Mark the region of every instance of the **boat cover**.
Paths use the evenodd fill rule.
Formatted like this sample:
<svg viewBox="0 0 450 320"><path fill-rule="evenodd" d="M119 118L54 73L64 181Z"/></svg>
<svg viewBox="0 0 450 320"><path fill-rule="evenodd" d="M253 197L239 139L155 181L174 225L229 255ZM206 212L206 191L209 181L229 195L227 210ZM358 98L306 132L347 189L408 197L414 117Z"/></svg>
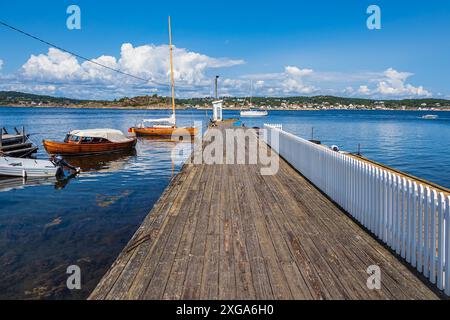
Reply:
<svg viewBox="0 0 450 320"><path fill-rule="evenodd" d="M108 129L89 129L87 130L77 130L70 132L70 135L72 135L80 137L84 137L101 138L106 139L111 142L119 143L126 142L130 141L130 138L126 137L120 130Z"/></svg>

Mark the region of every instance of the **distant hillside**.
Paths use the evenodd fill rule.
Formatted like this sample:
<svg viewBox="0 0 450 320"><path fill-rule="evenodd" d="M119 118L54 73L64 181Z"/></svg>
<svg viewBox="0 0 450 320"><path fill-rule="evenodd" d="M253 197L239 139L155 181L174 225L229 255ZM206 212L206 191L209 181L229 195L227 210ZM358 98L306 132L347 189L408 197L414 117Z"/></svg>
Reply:
<svg viewBox="0 0 450 320"><path fill-rule="evenodd" d="M31 94L18 92L8 91L0 91L0 105L17 104L29 104L33 103L40 104L38 103L45 104L56 104L61 105L78 104L83 102L80 100L66 98L41 95Z"/></svg>
<svg viewBox="0 0 450 320"><path fill-rule="evenodd" d="M429 107L450 107L450 100L438 99L415 99L393 100L380 100L356 98L352 98L329 96L315 96L311 97L256 97L251 100L254 105L260 105L281 106L283 103L292 105L293 104L303 105L307 104L316 105L320 105L324 104L331 105L363 105L373 107L383 105L389 108L399 108L403 106L407 108L419 108L425 104ZM242 103L242 98L227 98L224 100L231 102Z"/></svg>
<svg viewBox="0 0 450 320"><path fill-rule="evenodd" d="M252 104L256 106L269 106L274 108L302 106L324 107L347 106L353 105L359 108L373 108L377 107L396 108L405 108L409 109L422 107L440 109L450 109L450 100L436 99L416 99L394 100L381 100L328 96L316 96L312 97L253 97ZM141 96L130 98L126 97L112 101L94 100L82 100L60 97L56 97L16 92L4 92L0 91L0 105L9 106L63 106L103 108L113 107L116 108L170 108L170 98L156 95ZM214 98L209 97L199 98L177 99L176 102L178 107L209 107ZM234 107L238 108L249 104L249 99L240 97L225 97L225 107Z"/></svg>
<svg viewBox="0 0 450 320"><path fill-rule="evenodd" d="M156 95L150 96L145 96L129 98L127 97L111 101L97 100L81 100L62 97L55 97L43 95L30 94L26 93L9 91L0 91L0 105L6 106L10 105L14 106L18 105L25 106L37 106L41 105L48 106L65 106L96 107L106 107L110 106L121 107L130 107L163 105L168 103L169 99L164 97L160 97Z"/></svg>
<svg viewBox="0 0 450 320"><path fill-rule="evenodd" d="M403 107L410 108L418 108L426 106L429 108L450 108L450 100L438 99L415 99L393 100L382 100L355 98L328 96L315 96L311 97L299 96L297 97L256 97L252 98L252 104L256 106L266 106L279 107L283 105L326 105L330 106L343 105L365 106L370 107L384 106L388 108L399 108ZM226 105L249 105L249 98L235 97L225 97L224 100ZM188 104L194 106L212 102L213 98L194 98L190 99L184 99L180 100L180 103Z"/></svg>

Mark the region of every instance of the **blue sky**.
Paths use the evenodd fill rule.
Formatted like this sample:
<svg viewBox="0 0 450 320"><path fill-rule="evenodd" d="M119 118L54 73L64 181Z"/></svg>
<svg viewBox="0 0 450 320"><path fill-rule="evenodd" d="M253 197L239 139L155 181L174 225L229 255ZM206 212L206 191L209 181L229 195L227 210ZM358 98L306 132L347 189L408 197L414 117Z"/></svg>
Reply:
<svg viewBox="0 0 450 320"><path fill-rule="evenodd" d="M60 46L94 59L103 56L100 61L113 67L152 80L147 83L135 81L86 64L60 52L50 51L48 46L0 26L0 90L16 89L22 91L86 98L113 98L137 94L154 93L167 94L167 88L159 84L167 82L167 16L172 15L174 33L176 78L179 96L201 96L211 94L213 76L220 73L222 79L221 90L224 95L250 95L250 81L254 81L254 95L311 95L322 94L382 98L450 97L450 44L448 37L450 26L450 4L443 1L373 1L357 0L333 1L147 1L127 0L122 2L77 0L68 1L62 0L32 2L19 0L0 3L0 20L32 33ZM74 3L81 8L81 30L68 30L66 26L66 8ZM382 30L368 30L366 9L371 3L381 7Z"/></svg>

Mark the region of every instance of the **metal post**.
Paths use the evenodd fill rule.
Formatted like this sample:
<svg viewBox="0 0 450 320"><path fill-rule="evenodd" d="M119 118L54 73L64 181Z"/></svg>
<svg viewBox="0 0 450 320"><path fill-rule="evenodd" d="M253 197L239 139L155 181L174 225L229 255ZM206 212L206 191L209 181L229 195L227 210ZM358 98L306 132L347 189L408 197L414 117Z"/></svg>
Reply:
<svg viewBox="0 0 450 320"><path fill-rule="evenodd" d="M215 99L218 100L218 82L219 76L216 76L215 79Z"/></svg>

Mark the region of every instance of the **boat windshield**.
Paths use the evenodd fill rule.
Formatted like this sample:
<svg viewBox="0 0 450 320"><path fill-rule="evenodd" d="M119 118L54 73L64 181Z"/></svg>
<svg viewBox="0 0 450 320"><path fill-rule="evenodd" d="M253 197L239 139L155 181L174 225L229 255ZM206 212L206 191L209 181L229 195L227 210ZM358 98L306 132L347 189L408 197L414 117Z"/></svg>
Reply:
<svg viewBox="0 0 450 320"><path fill-rule="evenodd" d="M82 143L91 144L96 144L101 143L108 142L108 140L102 138L90 137L83 137L81 140Z"/></svg>
<svg viewBox="0 0 450 320"><path fill-rule="evenodd" d="M68 135L68 140L72 142L76 142L80 141L80 137L73 135Z"/></svg>
<svg viewBox="0 0 450 320"><path fill-rule="evenodd" d="M106 143L110 142L106 139L94 137L81 137L74 135L72 135L68 134L64 140L65 143L72 142L76 143L80 142L84 144L92 144Z"/></svg>

